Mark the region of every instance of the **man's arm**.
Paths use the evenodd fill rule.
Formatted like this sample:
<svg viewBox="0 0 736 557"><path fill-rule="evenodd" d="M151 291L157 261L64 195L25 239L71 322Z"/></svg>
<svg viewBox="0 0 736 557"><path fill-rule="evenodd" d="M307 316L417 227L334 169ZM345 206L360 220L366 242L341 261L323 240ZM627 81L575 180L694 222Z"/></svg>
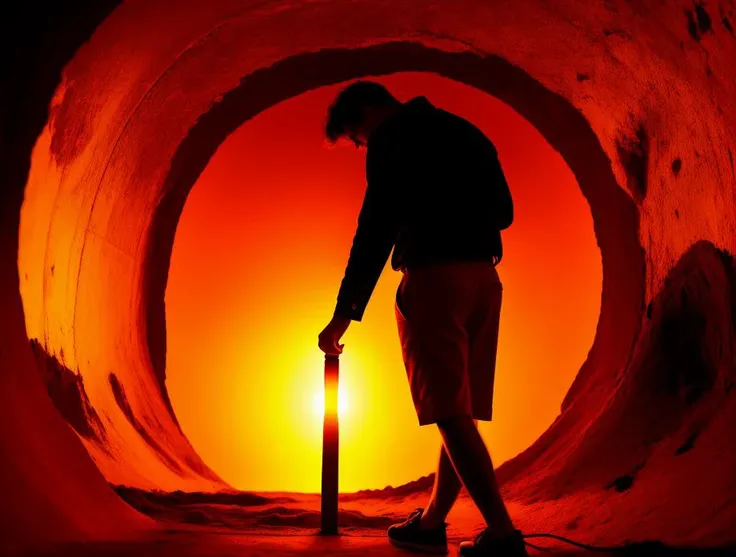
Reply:
<svg viewBox="0 0 736 557"><path fill-rule="evenodd" d="M396 170L378 144L373 151L369 150L366 163L367 187L347 265L337 298L335 315L357 321L361 321L368 302L395 243L398 228L396 210L396 202L397 192L393 190Z"/></svg>

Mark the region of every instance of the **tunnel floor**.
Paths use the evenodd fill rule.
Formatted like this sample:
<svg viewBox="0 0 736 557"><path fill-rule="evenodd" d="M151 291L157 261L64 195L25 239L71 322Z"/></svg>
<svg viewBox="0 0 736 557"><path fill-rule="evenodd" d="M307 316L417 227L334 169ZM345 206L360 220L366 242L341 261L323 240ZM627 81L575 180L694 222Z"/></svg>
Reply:
<svg viewBox="0 0 736 557"><path fill-rule="evenodd" d="M286 557L301 555L348 556L357 555L369 555L379 557L398 556L411 554L392 547L384 540L377 537L343 536L332 538L309 536L292 536L286 541L280 536L223 535L177 532L145 541L116 544L82 545L66 546L67 553L38 553L39 557L64 555L84 557L96 557L100 556L121 557L132 555L139 557L160 557L174 555L185 557L253 557L271 554ZM550 551L543 554L555 557L563 557L586 554L573 551ZM453 548L449 554L452 557L458 554ZM596 555L614 555L609 553L596 553Z"/></svg>
<svg viewBox="0 0 736 557"><path fill-rule="evenodd" d="M344 533L339 536L320 536L317 531L284 533L220 530L210 527L179 526L165 528L140 539L115 542L61 544L32 554L23 554L22 557L128 557L132 555L143 557L259 557L266 555L276 555L285 557L314 555L339 556L367 555L381 557L416 555L390 546L382 531L356 531ZM604 557L622 556L717 557L729 557L734 555L734 548L704 549L689 549L663 548L659 550L636 545L629 550L617 551L594 551L539 543L541 550L528 548L529 556L544 555L552 557L579 557L596 555ZM471 537L467 536L450 536L448 557L456 557L458 543Z"/></svg>
<svg viewBox="0 0 736 557"><path fill-rule="evenodd" d="M125 487L114 487L118 494L132 506L156 520L156 527L135 539L92 543L54 545L31 555L35 556L122 557L132 555L139 557L161 557L175 555L183 557L253 557L271 554L287 557L293 555L350 555L401 556L409 553L389 546L384 530L391 524L404 519L410 511L426 503L431 477L424 477L407 491L407 486L342 495L340 507L341 536L319 536L320 499L318 494L232 492L220 493L149 492ZM579 508L579 518L561 527L557 523L564 507L600 504L600 496L589 494L584 499L578 498L527 504L509 501L509 509L516 526L526 533L555 533L584 544L611 545L600 524L585 524L585 511ZM648 541L657 544L656 540L628 540L633 546L629 551L587 551L549 539L530 541L540 549L528 547L530 557L541 555L560 557L576 555L718 556L734 555L734 549L694 549L644 546ZM483 528L483 521L468 495L463 492L449 518L448 537L451 557L456 555L459 542L471 538Z"/></svg>
<svg viewBox="0 0 736 557"><path fill-rule="evenodd" d="M166 535L139 542L71 545L65 547L68 553L37 553L37 557L73 557L126 557L133 554L139 557L161 557L175 555L183 557L256 557L270 554L286 557L310 555L339 556L367 555L379 557L418 555L393 548L381 537L355 536L325 537L298 535L289 537L287 542L281 536L252 536L227 534L223 535L186 532L171 532ZM661 553L646 553L638 551L624 552L590 552L582 550L562 550L538 551L531 549L529 556L544 555L552 557L579 557L594 555L609 557L616 555L645 555L655 557L660 554L675 557L726 557L734 555L733 550L671 550ZM454 546L448 553L448 557L456 557L457 551Z"/></svg>

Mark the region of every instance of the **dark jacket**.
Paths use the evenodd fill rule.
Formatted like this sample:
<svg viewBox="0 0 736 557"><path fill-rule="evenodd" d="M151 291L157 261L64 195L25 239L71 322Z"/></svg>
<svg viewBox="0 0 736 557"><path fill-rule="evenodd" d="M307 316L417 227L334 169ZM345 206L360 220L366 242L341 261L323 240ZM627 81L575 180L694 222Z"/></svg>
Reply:
<svg viewBox="0 0 736 557"><path fill-rule="evenodd" d="M406 103L395 113L382 122L369 139L367 147L366 168L367 187L345 273L338 295L335 313L359 322L393 247L392 268L396 270L452 261L487 260L497 264L502 256L501 230L510 226L513 220L512 199L493 144L480 130L466 120L434 106L424 97L418 97Z"/></svg>

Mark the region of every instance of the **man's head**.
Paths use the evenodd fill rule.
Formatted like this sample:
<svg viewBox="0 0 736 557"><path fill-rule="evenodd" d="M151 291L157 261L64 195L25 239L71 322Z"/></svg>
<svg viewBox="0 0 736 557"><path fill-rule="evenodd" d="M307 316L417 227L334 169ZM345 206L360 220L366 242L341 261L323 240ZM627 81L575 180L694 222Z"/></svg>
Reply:
<svg viewBox="0 0 736 557"><path fill-rule="evenodd" d="M333 143L344 137L350 139L358 147L366 147L368 139L381 122L402 104L387 89L378 83L367 81L357 81L348 86L339 93L329 108L325 132L328 140Z"/></svg>

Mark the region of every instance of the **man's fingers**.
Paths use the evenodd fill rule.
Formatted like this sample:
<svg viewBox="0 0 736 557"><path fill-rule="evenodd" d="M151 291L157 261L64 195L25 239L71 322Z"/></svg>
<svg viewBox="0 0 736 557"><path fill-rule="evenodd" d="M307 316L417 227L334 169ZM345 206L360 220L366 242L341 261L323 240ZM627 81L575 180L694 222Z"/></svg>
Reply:
<svg viewBox="0 0 736 557"><path fill-rule="evenodd" d="M338 342L342 335L335 331L328 331L329 327L320 333L318 337L318 346L324 353L332 355L338 355L342 353L344 345Z"/></svg>
<svg viewBox="0 0 736 557"><path fill-rule="evenodd" d="M332 354L337 355L341 354L344 345L340 344L338 344L337 339L333 339L331 347L332 351Z"/></svg>
<svg viewBox="0 0 736 557"><path fill-rule="evenodd" d="M326 339L320 336L318 344L319 348L326 354L335 355L340 354L344 345L339 345L334 338Z"/></svg>

